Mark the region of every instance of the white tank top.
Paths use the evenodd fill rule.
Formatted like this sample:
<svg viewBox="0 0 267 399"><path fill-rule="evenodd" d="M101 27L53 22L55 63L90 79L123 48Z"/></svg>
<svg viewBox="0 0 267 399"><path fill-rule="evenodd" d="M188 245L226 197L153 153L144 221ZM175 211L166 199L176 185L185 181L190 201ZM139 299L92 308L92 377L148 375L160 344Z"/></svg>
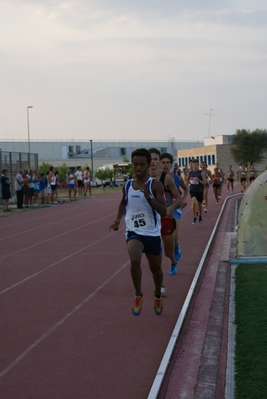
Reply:
<svg viewBox="0 0 267 399"><path fill-rule="evenodd" d="M126 203L125 214L124 214L126 226L126 231L132 231L139 235L154 236L160 236L161 224L161 219L159 213L155 211L151 204L145 199L144 193L139 190L134 190L132 186L133 179L127 181L125 186L126 196ZM152 194L151 183L155 179L149 178L146 184L147 184L149 193Z"/></svg>
<svg viewBox="0 0 267 399"><path fill-rule="evenodd" d="M74 180L74 176L71 172L69 175L69 179L70 179L68 182L68 184L74 184L75 183Z"/></svg>

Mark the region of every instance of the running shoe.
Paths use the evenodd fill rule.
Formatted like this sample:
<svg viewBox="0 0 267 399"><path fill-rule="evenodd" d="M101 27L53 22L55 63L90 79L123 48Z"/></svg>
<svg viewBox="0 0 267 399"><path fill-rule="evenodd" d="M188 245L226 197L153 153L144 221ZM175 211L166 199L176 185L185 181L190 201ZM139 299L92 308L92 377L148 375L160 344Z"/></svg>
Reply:
<svg viewBox="0 0 267 399"><path fill-rule="evenodd" d="M199 216L199 223L202 223L202 216Z"/></svg>
<svg viewBox="0 0 267 399"><path fill-rule="evenodd" d="M197 220L196 216L192 221L192 224L196 224Z"/></svg>
<svg viewBox="0 0 267 399"><path fill-rule="evenodd" d="M144 295L140 296L135 295L134 301L134 305L132 309L132 313L137 316L141 314L143 298L143 296Z"/></svg>
<svg viewBox="0 0 267 399"><path fill-rule="evenodd" d="M162 294L160 298L158 298L154 296L154 309L156 314L159 315L162 313L163 309L162 298Z"/></svg>
<svg viewBox="0 0 267 399"><path fill-rule="evenodd" d="M175 275L176 273L177 267L178 269L178 265L177 263L173 264L172 262L171 267L168 273L170 275Z"/></svg>
<svg viewBox="0 0 267 399"><path fill-rule="evenodd" d="M166 290L164 286L162 286L161 289L161 293L162 297L165 297L166 295Z"/></svg>
<svg viewBox="0 0 267 399"><path fill-rule="evenodd" d="M181 252L180 244L178 243L175 247L175 253L174 251L175 258L178 262L179 261L181 257L182 253Z"/></svg>
<svg viewBox="0 0 267 399"><path fill-rule="evenodd" d="M206 208L205 207L204 211L206 214L208 212Z"/></svg>

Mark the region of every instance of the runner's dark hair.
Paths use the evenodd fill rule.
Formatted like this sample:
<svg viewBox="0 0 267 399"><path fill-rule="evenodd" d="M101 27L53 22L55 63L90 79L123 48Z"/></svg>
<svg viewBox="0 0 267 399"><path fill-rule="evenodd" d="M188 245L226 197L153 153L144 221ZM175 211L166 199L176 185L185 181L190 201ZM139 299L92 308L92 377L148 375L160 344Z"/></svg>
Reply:
<svg viewBox="0 0 267 399"><path fill-rule="evenodd" d="M169 159L172 165L173 161L173 156L171 154L167 153L163 153L160 158L160 160L164 159L165 158Z"/></svg>
<svg viewBox="0 0 267 399"><path fill-rule="evenodd" d="M160 159L161 156L161 153L158 149L154 148L151 148L148 150L150 154L154 153L158 155Z"/></svg>
<svg viewBox="0 0 267 399"><path fill-rule="evenodd" d="M142 156L146 157L148 165L149 164L151 163L151 155L149 151L147 149L143 148L139 148L139 149L134 150L131 155L132 162L133 162L133 158L136 156Z"/></svg>

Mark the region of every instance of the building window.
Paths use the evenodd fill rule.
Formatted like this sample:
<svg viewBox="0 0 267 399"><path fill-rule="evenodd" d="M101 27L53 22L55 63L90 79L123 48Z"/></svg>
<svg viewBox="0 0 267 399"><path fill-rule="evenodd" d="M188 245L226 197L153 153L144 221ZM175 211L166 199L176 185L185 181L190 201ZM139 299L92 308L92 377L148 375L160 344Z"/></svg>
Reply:
<svg viewBox="0 0 267 399"><path fill-rule="evenodd" d="M72 146L67 147L69 148L69 153L74 153L74 147Z"/></svg>
<svg viewBox="0 0 267 399"><path fill-rule="evenodd" d="M214 166L215 162L215 155L212 155L212 163Z"/></svg>
<svg viewBox="0 0 267 399"><path fill-rule="evenodd" d="M81 153L81 149L80 145L76 145L76 153L79 154Z"/></svg>
<svg viewBox="0 0 267 399"><path fill-rule="evenodd" d="M212 156L208 155L208 165L211 165L211 157Z"/></svg>

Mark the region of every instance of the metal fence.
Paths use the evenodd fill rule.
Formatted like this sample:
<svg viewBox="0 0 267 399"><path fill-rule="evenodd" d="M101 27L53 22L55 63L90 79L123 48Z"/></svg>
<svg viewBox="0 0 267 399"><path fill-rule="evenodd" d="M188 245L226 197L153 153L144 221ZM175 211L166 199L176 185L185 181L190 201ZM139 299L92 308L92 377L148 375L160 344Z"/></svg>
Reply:
<svg viewBox="0 0 267 399"><path fill-rule="evenodd" d="M38 170L38 154L28 153L14 152L10 152L0 150L0 168L1 174L3 169L8 169L8 176L12 183L10 186L11 196L15 195L14 181L17 174L20 169L27 169ZM0 190L0 202L2 205L2 190Z"/></svg>

